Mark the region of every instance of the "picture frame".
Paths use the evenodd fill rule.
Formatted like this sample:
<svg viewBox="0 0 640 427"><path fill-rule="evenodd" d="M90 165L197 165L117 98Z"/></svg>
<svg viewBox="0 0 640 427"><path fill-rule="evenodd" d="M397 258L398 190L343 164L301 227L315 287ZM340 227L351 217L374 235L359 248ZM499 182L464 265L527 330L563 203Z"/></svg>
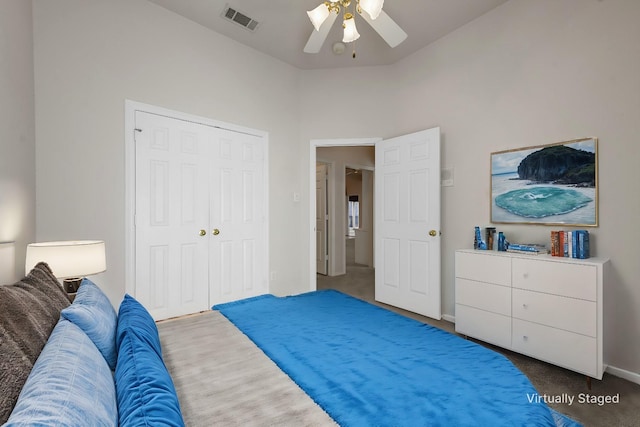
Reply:
<svg viewBox="0 0 640 427"><path fill-rule="evenodd" d="M492 223L512 224L561 225L588 227L598 227L598 140L595 136L548 144L494 152L490 156L491 189L490 217Z"/></svg>

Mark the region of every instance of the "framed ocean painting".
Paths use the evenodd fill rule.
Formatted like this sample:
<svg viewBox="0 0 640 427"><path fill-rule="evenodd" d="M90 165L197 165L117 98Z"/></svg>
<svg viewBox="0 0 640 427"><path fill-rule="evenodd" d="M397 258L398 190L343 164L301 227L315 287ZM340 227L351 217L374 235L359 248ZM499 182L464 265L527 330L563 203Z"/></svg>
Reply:
<svg viewBox="0 0 640 427"><path fill-rule="evenodd" d="M593 137L549 144L491 153L491 223L516 223L550 225L589 226L598 227L598 183L597 138Z"/></svg>

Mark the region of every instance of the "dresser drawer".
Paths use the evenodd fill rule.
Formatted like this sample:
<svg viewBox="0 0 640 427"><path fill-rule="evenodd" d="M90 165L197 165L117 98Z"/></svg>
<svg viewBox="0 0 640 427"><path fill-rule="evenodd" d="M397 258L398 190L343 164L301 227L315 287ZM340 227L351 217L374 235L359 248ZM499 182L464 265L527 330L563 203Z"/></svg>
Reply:
<svg viewBox="0 0 640 427"><path fill-rule="evenodd" d="M589 336L596 337L597 333L597 310L595 302L546 294L517 289L513 289L512 298L513 304L512 309L513 317Z"/></svg>
<svg viewBox="0 0 640 427"><path fill-rule="evenodd" d="M511 288L509 287L474 281L460 278L456 278L456 303L465 305L507 316L511 316Z"/></svg>
<svg viewBox="0 0 640 427"><path fill-rule="evenodd" d="M506 348L511 348L511 319L510 317L481 310L463 305L456 304L455 321L455 328L456 332L472 337Z"/></svg>
<svg viewBox="0 0 640 427"><path fill-rule="evenodd" d="M593 265L580 264L572 262L561 262L537 260L533 259L513 258L512 263L513 287L531 290L593 301L597 300L597 267Z"/></svg>
<svg viewBox="0 0 640 427"><path fill-rule="evenodd" d="M511 286L511 258L492 254L492 251L475 251L473 252L456 252L455 259L455 267L456 277L506 286Z"/></svg>
<svg viewBox="0 0 640 427"><path fill-rule="evenodd" d="M602 379L602 372L598 372L597 340L593 338L513 318L513 328L512 349L520 353L566 368L585 374L598 379Z"/></svg>

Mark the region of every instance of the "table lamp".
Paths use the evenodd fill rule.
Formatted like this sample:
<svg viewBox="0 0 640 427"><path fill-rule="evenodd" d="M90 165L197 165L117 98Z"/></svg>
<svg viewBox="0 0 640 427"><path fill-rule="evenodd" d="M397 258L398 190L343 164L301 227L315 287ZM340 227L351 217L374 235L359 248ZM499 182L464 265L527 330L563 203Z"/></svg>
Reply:
<svg viewBox="0 0 640 427"><path fill-rule="evenodd" d="M83 240L81 241L63 241L32 243L27 246L25 268L27 273L39 262L47 262L56 278L63 279L63 288L67 293L76 293L83 277L106 271L106 264L105 245L104 241L94 240Z"/></svg>

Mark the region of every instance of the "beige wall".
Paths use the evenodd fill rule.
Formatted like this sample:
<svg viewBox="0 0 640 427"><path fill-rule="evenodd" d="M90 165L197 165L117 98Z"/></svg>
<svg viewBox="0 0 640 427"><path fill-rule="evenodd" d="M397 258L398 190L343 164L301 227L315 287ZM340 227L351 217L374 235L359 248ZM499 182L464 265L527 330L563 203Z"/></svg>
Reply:
<svg viewBox="0 0 640 427"><path fill-rule="evenodd" d="M639 236L640 199L634 196L640 173L636 139L640 131L640 55L638 50L640 2L625 0L512 0L394 66L332 70L300 71L233 42L142 0L34 0L34 31L37 156L37 239L104 238L108 246L108 271L99 279L116 304L124 289L124 98L268 131L270 138L270 202L271 270L277 273L271 290L282 295L308 290L309 264L309 143L310 139L391 137L439 125L442 131L442 165L455 167L455 186L442 188L443 313L454 316L453 250L470 246L473 226L489 223L489 152L590 136L600 137L600 227L592 229L594 253L612 259L612 279L606 283L606 362L621 369L640 374L640 269L636 250L620 235ZM501 227L512 239L545 240L550 228L541 226ZM32 167L27 155L16 164ZM20 174L20 183L29 182L29 173ZM293 202L293 192L302 194L301 202ZM28 113L21 116L28 133ZM9 109L2 99L0 109Z"/></svg>
<svg viewBox="0 0 640 427"><path fill-rule="evenodd" d="M33 59L32 53L33 39L32 33L33 29L31 15L32 11L31 2L22 0L1 0L0 5L0 242L14 241L15 267L12 275L9 271L5 277L8 282L23 276L26 245L35 240L35 137Z"/></svg>
<svg viewBox="0 0 640 427"><path fill-rule="evenodd" d="M279 294L297 293L301 282L302 248L296 232L301 226L300 204L293 201L293 192L301 193L299 181L291 178L300 174L298 145L297 70L215 33L144 0L34 0L34 31L37 143L37 236L38 240L96 238L105 240L107 247L107 271L96 278L116 306L120 303L125 287L125 193L124 106L127 99L269 132L270 156L270 266L277 276L271 284L272 292Z"/></svg>
<svg viewBox="0 0 640 427"><path fill-rule="evenodd" d="M640 268L635 242L640 234L640 198L635 196L640 178L640 150L638 146L640 107L640 2L624 0L512 0L393 66L363 69L303 72L301 99L315 101L303 104L302 147L307 150L308 138L391 137L439 125L442 132L442 165L455 167L455 186L442 188L442 250L443 314L454 316L454 249L471 247L473 226L489 224L489 155L494 151L555 142L588 136L599 137L599 227L591 229L595 256L611 258L612 273L605 285L605 362L636 374L640 373L640 302ZM513 240L546 242L552 226L499 226ZM349 120L332 120L333 127L326 127L326 121L310 120L326 110ZM339 99L350 99L347 107Z"/></svg>

